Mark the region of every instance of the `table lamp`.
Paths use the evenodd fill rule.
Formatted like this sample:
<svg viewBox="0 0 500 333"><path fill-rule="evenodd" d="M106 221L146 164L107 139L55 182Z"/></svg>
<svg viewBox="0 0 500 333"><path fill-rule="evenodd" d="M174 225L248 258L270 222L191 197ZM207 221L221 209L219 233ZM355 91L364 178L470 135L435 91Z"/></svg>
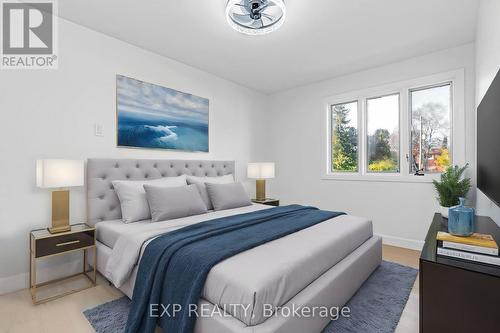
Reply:
<svg viewBox="0 0 500 333"><path fill-rule="evenodd" d="M266 201L266 188L265 179L271 179L275 177L275 163L249 163L247 170L247 176L252 179L256 179L256 201Z"/></svg>
<svg viewBox="0 0 500 333"><path fill-rule="evenodd" d="M57 233L71 230L69 223L69 191L69 187L84 186L84 160L46 159L43 160L37 160L36 179L37 187L53 189L52 194L52 227L48 229L50 233Z"/></svg>

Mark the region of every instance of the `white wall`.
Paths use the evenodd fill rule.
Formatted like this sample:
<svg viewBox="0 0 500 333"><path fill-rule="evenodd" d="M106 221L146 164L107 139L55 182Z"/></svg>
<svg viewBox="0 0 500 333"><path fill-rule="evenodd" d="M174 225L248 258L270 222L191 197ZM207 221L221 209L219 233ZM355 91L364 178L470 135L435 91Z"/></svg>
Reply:
<svg viewBox="0 0 500 333"><path fill-rule="evenodd" d="M61 19L59 29L59 69L48 71L0 71L0 111L1 115L0 140L1 161L0 166L0 293L27 286L29 243L29 230L48 226L50 222L50 191L35 188L35 160L41 158L56 158L85 159L91 157L189 159L235 159L237 164L237 177L244 181L246 163L254 157L257 148L254 144L254 128L265 105L266 96L178 62L154 54ZM205 97L210 99L210 153L181 153L153 150L116 148L115 103L115 77L117 73ZM73 220L79 222L85 220L85 188L72 190L71 208ZM93 132L95 123L103 124L105 137L96 137ZM69 264L71 260L59 259Z"/></svg>
<svg viewBox="0 0 500 333"><path fill-rule="evenodd" d="M275 161L277 165L277 178L269 182L269 195L280 198L285 203L295 202L315 205L325 209L345 211L351 214L372 218L375 232L385 236L386 243L418 248L424 239L433 214L438 208L433 187L431 183L407 183L322 180L324 156L323 146L324 115L323 100L327 97L380 85L417 78L461 68L465 69L466 146L466 159L471 165L471 174L474 174L474 121L474 44L469 44L460 47L344 76L279 93L270 96L269 111L266 118L267 127L262 129L267 149L260 155L261 159Z"/></svg>
<svg viewBox="0 0 500 333"><path fill-rule="evenodd" d="M478 17L478 23L476 39L476 106L478 106L483 98L500 67L500 1L496 0L481 0ZM477 190L477 207L479 215L484 215L492 217L500 225L500 207L497 206L490 200L479 190Z"/></svg>

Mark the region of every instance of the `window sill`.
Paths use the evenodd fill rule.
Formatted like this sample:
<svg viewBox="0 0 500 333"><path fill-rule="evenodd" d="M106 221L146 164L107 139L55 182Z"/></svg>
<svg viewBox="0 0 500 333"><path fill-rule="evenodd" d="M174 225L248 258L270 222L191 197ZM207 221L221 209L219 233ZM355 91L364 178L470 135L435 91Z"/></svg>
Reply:
<svg viewBox="0 0 500 333"><path fill-rule="evenodd" d="M386 175L374 174L368 174L364 175L358 174L326 174L321 177L322 180L347 181L354 181L377 182L387 182L410 183L432 183L433 180L438 180L440 175L438 174L420 176L408 175L390 174Z"/></svg>

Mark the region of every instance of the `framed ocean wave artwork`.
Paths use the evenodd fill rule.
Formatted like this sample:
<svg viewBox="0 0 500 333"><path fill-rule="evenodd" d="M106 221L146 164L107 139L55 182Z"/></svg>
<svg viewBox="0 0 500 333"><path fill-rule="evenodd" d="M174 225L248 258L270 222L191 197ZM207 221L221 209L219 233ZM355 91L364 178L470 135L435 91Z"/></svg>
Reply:
<svg viewBox="0 0 500 333"><path fill-rule="evenodd" d="M195 152L209 152L209 100L205 98L123 76L118 74L116 78L117 110L117 146L124 147L162 149Z"/></svg>

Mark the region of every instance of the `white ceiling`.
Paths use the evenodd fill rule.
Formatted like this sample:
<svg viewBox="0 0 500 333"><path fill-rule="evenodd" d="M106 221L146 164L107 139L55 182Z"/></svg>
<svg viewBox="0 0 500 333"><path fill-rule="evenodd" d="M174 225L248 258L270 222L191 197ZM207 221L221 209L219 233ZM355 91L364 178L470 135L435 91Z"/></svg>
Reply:
<svg viewBox="0 0 500 333"><path fill-rule="evenodd" d="M72 0L59 2L59 15L71 21L189 65L196 67L240 84L266 93L270 93L309 83L471 42L475 39L476 16L479 0L285 0L287 8L287 20L279 30L264 36L246 36L231 29L226 22L224 15L226 0L105 0Z"/></svg>

